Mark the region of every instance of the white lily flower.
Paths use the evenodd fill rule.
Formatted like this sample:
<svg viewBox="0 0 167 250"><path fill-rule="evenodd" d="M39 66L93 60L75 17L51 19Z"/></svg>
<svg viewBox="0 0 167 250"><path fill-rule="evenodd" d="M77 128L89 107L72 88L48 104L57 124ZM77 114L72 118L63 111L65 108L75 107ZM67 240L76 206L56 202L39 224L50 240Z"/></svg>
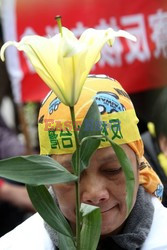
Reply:
<svg viewBox="0 0 167 250"><path fill-rule="evenodd" d="M124 37L136 41L135 37L127 32L122 30L116 31L110 28L105 30L101 30L89 29L85 30L78 40L71 31L64 27L62 29L62 35L58 34L50 38L34 35L30 36L26 36L19 42L14 42L10 41L4 44L1 49L1 59L4 60L4 51L8 46L13 45L19 50L25 52L38 74L43 80L55 93L64 104L72 107L77 103L84 83L94 64L100 59L100 52L106 42L112 47L115 37Z"/></svg>

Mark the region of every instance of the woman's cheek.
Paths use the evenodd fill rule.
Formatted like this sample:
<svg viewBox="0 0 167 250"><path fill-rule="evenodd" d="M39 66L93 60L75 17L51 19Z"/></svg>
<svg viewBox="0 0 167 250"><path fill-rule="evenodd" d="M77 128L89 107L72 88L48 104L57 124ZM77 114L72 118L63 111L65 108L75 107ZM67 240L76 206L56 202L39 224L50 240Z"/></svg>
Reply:
<svg viewBox="0 0 167 250"><path fill-rule="evenodd" d="M64 206L68 205L69 207L69 200L71 204L75 203L75 185L71 184L54 184L52 187L57 199L60 206Z"/></svg>
<svg viewBox="0 0 167 250"><path fill-rule="evenodd" d="M74 183L70 182L72 183L60 184L56 184L52 185L52 186L54 193L63 193L75 191L75 187Z"/></svg>

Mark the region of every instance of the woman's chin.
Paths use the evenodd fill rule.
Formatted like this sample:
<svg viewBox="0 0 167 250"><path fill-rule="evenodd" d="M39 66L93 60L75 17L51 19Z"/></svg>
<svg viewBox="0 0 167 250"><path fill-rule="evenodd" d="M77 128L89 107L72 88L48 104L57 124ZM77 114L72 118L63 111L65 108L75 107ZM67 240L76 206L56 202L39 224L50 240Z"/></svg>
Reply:
<svg viewBox="0 0 167 250"><path fill-rule="evenodd" d="M121 230L122 226L124 223L124 218L121 214L120 217L118 211L116 213L116 210L114 215L113 216L113 211L109 211L105 213L102 213L102 220L101 235L115 234L119 232Z"/></svg>

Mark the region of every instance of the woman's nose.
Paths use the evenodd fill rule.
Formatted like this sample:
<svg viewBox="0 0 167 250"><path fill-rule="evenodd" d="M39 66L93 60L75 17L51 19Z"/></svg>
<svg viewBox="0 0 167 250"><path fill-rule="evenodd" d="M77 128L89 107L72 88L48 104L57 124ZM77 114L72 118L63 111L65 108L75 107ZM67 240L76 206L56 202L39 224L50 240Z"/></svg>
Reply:
<svg viewBox="0 0 167 250"><path fill-rule="evenodd" d="M81 196L81 201L84 203L92 205L97 205L106 201L109 199L109 194L106 188L105 187L104 183L98 182L98 180L94 183L91 181L90 183L87 179L87 182L82 185L84 185L82 189Z"/></svg>

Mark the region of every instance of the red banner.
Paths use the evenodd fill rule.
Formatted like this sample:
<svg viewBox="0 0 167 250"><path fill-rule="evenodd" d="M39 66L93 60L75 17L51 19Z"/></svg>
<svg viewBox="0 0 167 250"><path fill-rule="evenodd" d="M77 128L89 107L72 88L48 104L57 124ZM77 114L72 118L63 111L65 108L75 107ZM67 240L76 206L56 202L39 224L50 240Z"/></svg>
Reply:
<svg viewBox="0 0 167 250"><path fill-rule="evenodd" d="M91 73L106 74L118 80L123 85L127 92L132 93L167 85L167 0L149 0L151 1L139 0L134 1L128 0L102 0L84 0L80 1L76 0L61 1L45 0L26 1L18 0L2 0L2 22L5 41L10 40L15 40L19 41L24 35L37 34L44 36L52 36L58 32L57 24L53 18L57 15L61 15L63 25L73 31L78 38L84 30L90 27L98 29L104 29L111 27L115 30L124 29L137 37L137 43L121 38L117 38L112 49L107 45L103 47L101 60L96 64ZM49 90L37 75L29 62L23 53L19 52L14 48L8 48L7 57L7 65L13 87L16 102L41 101Z"/></svg>

